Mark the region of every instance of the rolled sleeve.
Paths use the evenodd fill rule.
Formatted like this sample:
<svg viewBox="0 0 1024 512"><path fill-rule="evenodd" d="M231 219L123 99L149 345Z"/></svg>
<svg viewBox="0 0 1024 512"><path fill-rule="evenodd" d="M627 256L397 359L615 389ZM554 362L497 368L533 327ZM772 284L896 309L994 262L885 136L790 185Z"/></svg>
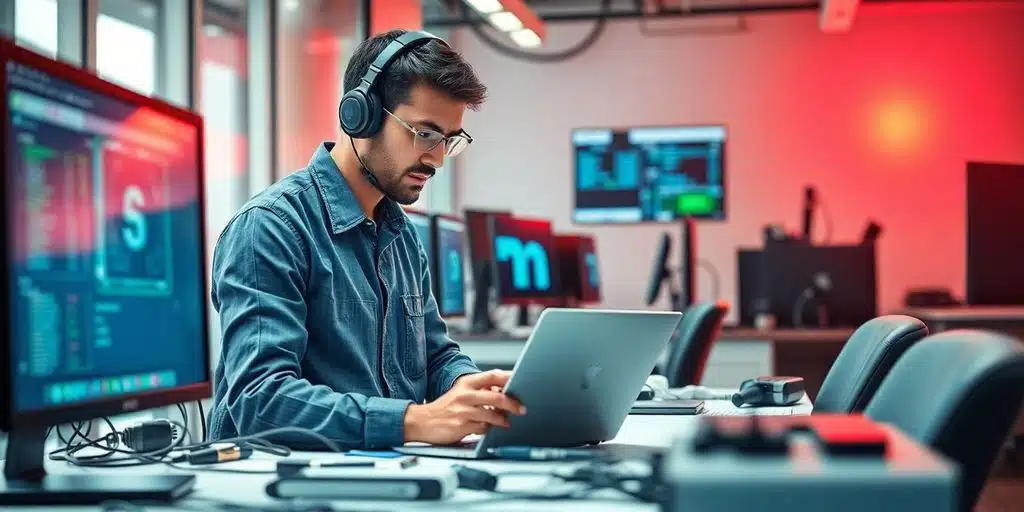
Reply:
<svg viewBox="0 0 1024 512"><path fill-rule="evenodd" d="M459 361L454 364L450 365L444 369L445 374L441 380L441 384L440 393L443 394L450 390L458 378L464 375L478 373L481 371L475 364Z"/></svg>
<svg viewBox="0 0 1024 512"><path fill-rule="evenodd" d="M405 412L412 401L377 397L369 397L366 403L367 420L365 424L364 438L368 449L398 447L404 443L404 420Z"/></svg>

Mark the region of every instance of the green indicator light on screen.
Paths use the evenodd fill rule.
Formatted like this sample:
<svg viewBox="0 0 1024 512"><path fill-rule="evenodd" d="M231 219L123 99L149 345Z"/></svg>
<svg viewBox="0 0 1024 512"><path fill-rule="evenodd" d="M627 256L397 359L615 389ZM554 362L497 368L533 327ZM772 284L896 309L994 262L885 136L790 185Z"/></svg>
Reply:
<svg viewBox="0 0 1024 512"><path fill-rule="evenodd" d="M677 213L684 214L708 214L715 210L715 201L711 196L703 194L685 194L679 196L677 202Z"/></svg>

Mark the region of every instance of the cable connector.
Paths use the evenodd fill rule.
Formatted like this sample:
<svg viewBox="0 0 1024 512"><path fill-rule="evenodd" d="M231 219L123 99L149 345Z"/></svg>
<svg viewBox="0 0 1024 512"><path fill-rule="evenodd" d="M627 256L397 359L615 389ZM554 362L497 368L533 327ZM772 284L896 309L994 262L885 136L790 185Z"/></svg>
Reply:
<svg viewBox="0 0 1024 512"><path fill-rule="evenodd" d="M148 453L164 449L170 446L177 440L180 433L178 428L170 422L159 420L150 420L137 425L126 428L122 433L124 444L130 449L139 453Z"/></svg>

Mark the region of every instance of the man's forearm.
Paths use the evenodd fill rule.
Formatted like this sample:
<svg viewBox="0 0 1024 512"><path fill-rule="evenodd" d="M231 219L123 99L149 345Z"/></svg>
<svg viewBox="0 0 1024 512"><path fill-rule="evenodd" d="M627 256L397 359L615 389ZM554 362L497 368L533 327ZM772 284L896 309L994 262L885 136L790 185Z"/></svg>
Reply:
<svg viewBox="0 0 1024 512"><path fill-rule="evenodd" d="M324 386L315 386L303 380L288 377L280 380L266 378L255 393L240 393L230 405L230 413L242 436L280 427L296 427L313 431L337 442L345 449L367 449L386 448L401 445L405 440L404 421L406 411L411 401L369 396L353 393L337 393ZM271 438L293 448L322 449L322 444L310 436L299 433L285 433Z"/></svg>

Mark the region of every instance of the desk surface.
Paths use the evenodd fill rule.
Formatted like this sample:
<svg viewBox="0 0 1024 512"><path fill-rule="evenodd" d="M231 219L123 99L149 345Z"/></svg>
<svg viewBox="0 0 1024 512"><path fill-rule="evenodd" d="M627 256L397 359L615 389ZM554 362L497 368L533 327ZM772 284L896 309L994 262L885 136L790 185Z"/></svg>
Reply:
<svg viewBox="0 0 1024 512"><path fill-rule="evenodd" d="M658 510L652 505L644 504L614 491L603 491L595 494L596 500L552 501L513 501L485 492L459 490L453 499L443 502L365 502L345 505L344 510L438 509L456 501L477 510ZM192 504L202 507L208 505L203 499L252 506L264 506L285 503L266 496L265 486L277 476L257 471L273 471L277 457L257 453L252 459L219 465L212 469L233 469L258 472L253 474L244 474L209 471L196 471L196 486L190 498L182 501L181 508ZM698 422L698 416L661 415L630 415L626 420L615 438L606 444L648 447L659 449L667 449L675 439L693 435ZM486 460L475 461L421 458L421 465L439 465L464 464L496 473L511 471L562 471L575 467L574 463L538 463ZM158 474L181 473L178 469L157 465L128 468L82 468L59 462L47 461L47 471L52 474L93 474L100 478L122 474ZM744 413L776 415L782 409L794 415L808 415L812 409L812 402L805 396L792 408L775 408L743 409ZM511 483L514 488L525 491L537 491L549 479L542 477L530 478L517 478ZM292 455L298 458L321 457L341 457L341 454L296 452ZM718 412L736 408L727 400L713 401ZM98 507L64 507L47 510L98 510ZM13 507L4 510L38 510L29 508Z"/></svg>
<svg viewBox="0 0 1024 512"><path fill-rule="evenodd" d="M567 501L530 501L505 499L485 492L459 490L452 499L442 502L391 502L371 501L336 504L337 510L385 510L450 509L457 504L459 510L556 510L560 512L574 510L598 511L603 510L658 510L657 506L639 502L614 491L602 491L594 494L592 499ZM251 506L279 506L285 503L266 496L265 486L276 477L272 474L245 474L202 471L196 473L197 483L191 496L179 503L180 508L201 507L209 509L210 501ZM677 439L684 439L693 435L699 422L698 416L629 416L611 444L640 446L666 449ZM422 465L446 465L461 463L498 474L511 471L564 471L579 463L539 463L496 461L462 461L422 458ZM937 479L949 478L940 460L921 449L915 461L889 465L876 462L863 471L889 472L890 476L915 470L921 475L933 471ZM53 474L64 473L92 474L100 478L130 473L163 474L181 472L164 466L117 469L79 468L56 462L48 462L48 471ZM260 454L253 459L220 465L216 468L252 471L274 470L276 458ZM550 481L545 477L517 477L503 489L537 492ZM794 410L794 414L807 414L811 405L806 396ZM321 453L315 454L296 452L295 457L330 457L339 455ZM48 510L88 510L88 507L63 507ZM162 508L146 506L146 510L158 510ZM36 510L15 507L9 509Z"/></svg>

